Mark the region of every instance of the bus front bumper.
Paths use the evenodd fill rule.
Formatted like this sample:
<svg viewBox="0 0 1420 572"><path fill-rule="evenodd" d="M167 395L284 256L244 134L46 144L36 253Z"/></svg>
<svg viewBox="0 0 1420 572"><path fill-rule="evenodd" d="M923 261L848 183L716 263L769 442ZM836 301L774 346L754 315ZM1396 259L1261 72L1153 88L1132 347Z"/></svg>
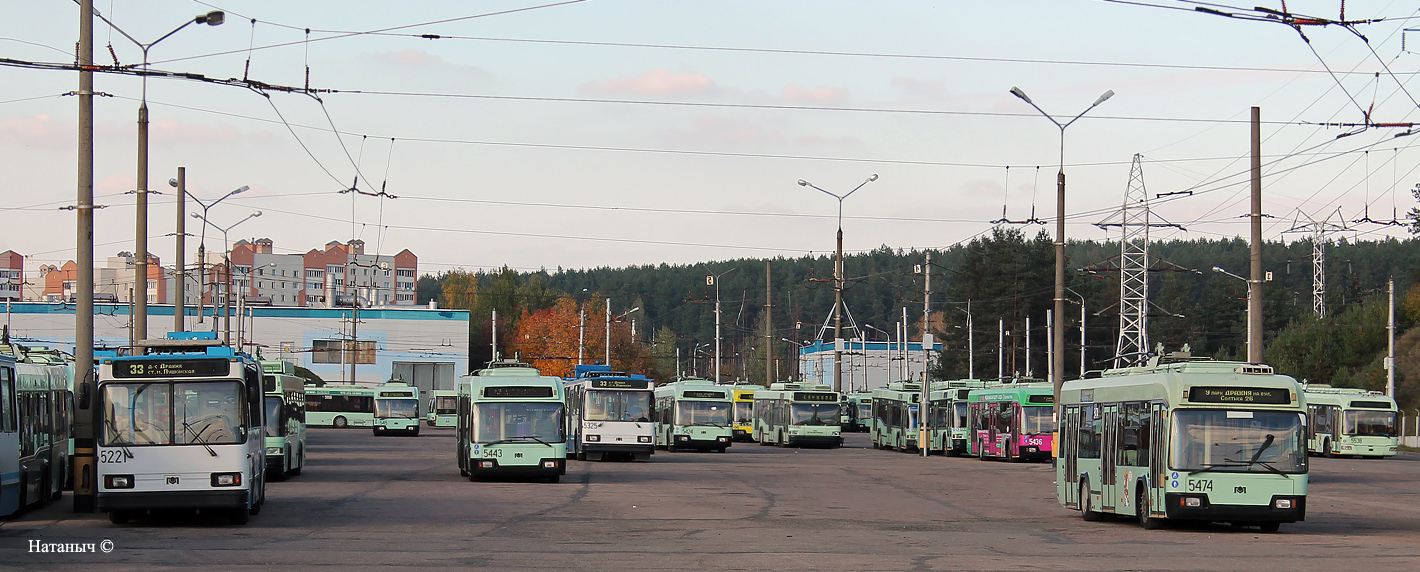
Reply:
<svg viewBox="0 0 1420 572"><path fill-rule="evenodd" d="M505 465L499 463L497 459L485 458L475 458L469 460L469 471L472 475L525 476L539 476L562 475L566 473L566 458L544 458L533 464Z"/></svg>
<svg viewBox="0 0 1420 572"><path fill-rule="evenodd" d="M788 444L804 446L822 446L829 447L841 445L843 440L840 435L803 435L791 434L786 437Z"/></svg>
<svg viewBox="0 0 1420 572"><path fill-rule="evenodd" d="M744 429L734 429L732 435L732 441L748 442L753 440L751 432Z"/></svg>
<svg viewBox="0 0 1420 572"><path fill-rule="evenodd" d="M679 449L699 449L703 450L716 449L728 449L731 445L731 437L718 437L714 440L704 439L693 439L691 435L678 434L680 435L673 435L673 442L675 447Z"/></svg>
<svg viewBox="0 0 1420 572"><path fill-rule="evenodd" d="M108 493L101 492L97 494L96 504L98 513L118 510L195 509L239 509L248 507L248 489L239 490Z"/></svg>
<svg viewBox="0 0 1420 572"><path fill-rule="evenodd" d="M1165 493L1165 513L1169 519L1239 522L1274 522L1287 523L1305 520L1306 497L1302 495L1274 495L1267 506L1251 505L1219 505L1210 503L1206 494L1172 493ZM1289 508L1278 508L1279 504L1290 504ZM1195 506L1190 506L1190 499L1198 499L1191 503Z"/></svg>
<svg viewBox="0 0 1420 572"><path fill-rule="evenodd" d="M638 444L625 444L583 443L582 447L585 452L594 453L594 452L611 453L654 454L654 443Z"/></svg>

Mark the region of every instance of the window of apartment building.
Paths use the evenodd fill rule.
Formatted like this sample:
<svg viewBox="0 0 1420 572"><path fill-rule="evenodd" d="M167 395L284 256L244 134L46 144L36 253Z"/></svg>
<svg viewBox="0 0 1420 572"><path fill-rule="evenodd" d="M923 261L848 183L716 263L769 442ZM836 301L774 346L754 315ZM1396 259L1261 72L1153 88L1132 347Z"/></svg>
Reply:
<svg viewBox="0 0 1420 572"><path fill-rule="evenodd" d="M342 279L334 279L333 281L333 285L336 286L343 286L344 284L344 280Z"/></svg>
<svg viewBox="0 0 1420 572"><path fill-rule="evenodd" d="M413 278L415 270L411 269L401 269L397 270L397 277L404 277Z"/></svg>
<svg viewBox="0 0 1420 572"><path fill-rule="evenodd" d="M375 364L376 345L374 341L326 340L314 340L312 348L312 363L328 363L332 364L347 363L350 356L345 355L348 350L353 356L355 364Z"/></svg>
<svg viewBox="0 0 1420 572"><path fill-rule="evenodd" d="M319 283L313 283L315 282L307 284L309 289L318 290L322 288L322 285Z"/></svg>
<svg viewBox="0 0 1420 572"><path fill-rule="evenodd" d="M320 278L323 276L324 272L320 270L310 269L306 269L306 277L311 278Z"/></svg>

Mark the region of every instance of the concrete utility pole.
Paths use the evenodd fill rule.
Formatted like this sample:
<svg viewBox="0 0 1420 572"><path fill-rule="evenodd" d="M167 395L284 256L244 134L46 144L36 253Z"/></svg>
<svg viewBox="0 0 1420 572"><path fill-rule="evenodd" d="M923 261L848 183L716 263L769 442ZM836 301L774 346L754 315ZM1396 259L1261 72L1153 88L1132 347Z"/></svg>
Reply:
<svg viewBox="0 0 1420 572"><path fill-rule="evenodd" d="M583 304L579 309L579 334L578 357L578 364L580 365L584 363L585 348L585 312L584 301Z"/></svg>
<svg viewBox="0 0 1420 572"><path fill-rule="evenodd" d="M1388 353L1385 362L1385 368L1387 372L1387 395L1393 399L1395 396L1395 295L1394 280L1393 277L1388 280L1389 303L1389 314L1387 330L1388 332Z"/></svg>
<svg viewBox="0 0 1420 572"><path fill-rule="evenodd" d="M177 194L176 201L176 215L174 277L176 281L174 307L174 332L185 332L185 302L186 280L185 255L185 200L186 196L185 183L185 167L179 166L176 181Z"/></svg>
<svg viewBox="0 0 1420 572"><path fill-rule="evenodd" d="M1247 352L1249 363L1261 363L1263 359L1263 340L1262 285L1264 277L1262 259L1262 194L1260 107L1251 107L1251 205L1250 222L1251 230L1250 261L1251 265L1248 283L1248 302L1247 306L1248 334Z"/></svg>
<svg viewBox="0 0 1420 572"><path fill-rule="evenodd" d="M775 381L773 365L774 359L774 354L772 340L772 288L771 265L770 260L765 260L766 273L765 321L764 344L764 353L766 357L765 366L765 383L766 387Z"/></svg>
<svg viewBox="0 0 1420 572"><path fill-rule="evenodd" d="M611 363L611 324L612 320L611 309L611 300L608 296L605 300L605 343L604 354L605 356L603 364L610 367Z"/></svg>
<svg viewBox="0 0 1420 572"><path fill-rule="evenodd" d="M492 352L491 357L492 361L498 361L497 318L497 312L495 307L492 311L492 333L491 340L492 338L491 348Z"/></svg>
<svg viewBox="0 0 1420 572"><path fill-rule="evenodd" d="M96 503L96 460L94 430L98 425L97 389L93 365L94 330L93 313L93 198L94 176L93 39L93 0L80 0L78 60L79 69L78 116L77 198L75 208L77 213L75 308L75 332L76 412L73 430L75 441L73 510L77 513L94 512Z"/></svg>

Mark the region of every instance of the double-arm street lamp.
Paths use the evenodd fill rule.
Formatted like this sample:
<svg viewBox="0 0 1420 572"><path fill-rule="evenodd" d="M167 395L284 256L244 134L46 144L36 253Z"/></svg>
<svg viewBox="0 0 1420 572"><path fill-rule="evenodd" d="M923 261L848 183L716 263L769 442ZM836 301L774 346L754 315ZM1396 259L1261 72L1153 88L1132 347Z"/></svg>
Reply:
<svg viewBox="0 0 1420 572"><path fill-rule="evenodd" d="M736 267L719 274L713 274L707 275L706 281L708 285L714 285L716 294L715 305L715 347L714 382L718 384L720 381L721 365L721 315L720 294L719 285L721 277L737 270Z"/></svg>
<svg viewBox="0 0 1420 572"><path fill-rule="evenodd" d="M1064 138L1066 128L1082 117L1092 109L1106 101L1115 94L1111 89L1100 96L1087 108L1072 119L1063 124L1037 106L1019 87L1012 87L1010 93L1019 98L1034 108L1058 127L1060 131L1060 160L1057 181L1056 239L1055 244L1056 263L1054 296L1052 360L1050 369L1056 406L1056 416L1058 420L1061 386L1063 382L1065 333L1064 326L1065 290L1065 205Z"/></svg>
<svg viewBox="0 0 1420 572"><path fill-rule="evenodd" d="M141 294L136 297L134 319L136 338L140 340L147 338L147 294L148 232L148 110L146 102L146 87L148 72L148 55L151 48L192 24L221 25L226 18L223 11L212 11L195 17L152 42L142 43L104 17L98 15L113 29L139 47L143 54L142 69L139 73L142 79L141 97L138 118L138 139L136 193L137 216L135 238L135 273Z"/></svg>
<svg viewBox="0 0 1420 572"><path fill-rule="evenodd" d="M231 324L232 266L230 256L228 236L230 230L244 222L262 215L262 211L256 211L226 227L222 227L210 221L203 215L192 213L192 217L200 220L218 230L222 233L224 241L224 288L225 292L223 297L224 333L224 345L230 346ZM214 331L216 325L214 317Z"/></svg>
<svg viewBox="0 0 1420 572"><path fill-rule="evenodd" d="M798 185L809 187L835 198L838 202L838 228L836 238L836 257L834 277L835 283L834 329L834 366L833 387L834 391L842 391L841 343L842 323L842 296L844 275L843 268L843 238L842 221L843 201L868 183L878 179L878 174L873 174L848 193L840 195L825 190L803 179L798 180Z"/></svg>
<svg viewBox="0 0 1420 572"><path fill-rule="evenodd" d="M202 228L198 252L199 279L198 284L198 296L199 300L198 323L203 323L204 308L203 291L206 281L205 236L206 224ZM201 216L193 212L192 217L206 221L210 209L229 197L242 193L250 189L245 185L229 192L216 200L206 204L199 198L183 189L181 191L194 200L202 209ZM179 297L185 296L185 269L179 269L182 285L179 289ZM178 181L170 179L170 185L178 186Z"/></svg>

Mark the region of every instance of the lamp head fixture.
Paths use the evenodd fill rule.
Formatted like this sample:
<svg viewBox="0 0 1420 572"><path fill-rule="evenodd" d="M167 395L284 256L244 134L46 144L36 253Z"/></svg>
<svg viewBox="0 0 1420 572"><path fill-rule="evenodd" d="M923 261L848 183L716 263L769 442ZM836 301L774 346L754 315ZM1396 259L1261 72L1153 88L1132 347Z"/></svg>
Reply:
<svg viewBox="0 0 1420 572"><path fill-rule="evenodd" d="M178 186L178 182L176 178L170 178L168 182L170 186L175 188Z"/></svg>
<svg viewBox="0 0 1420 572"><path fill-rule="evenodd" d="M802 179L799 179L796 183L800 186L808 186L809 184L806 180Z"/></svg>
<svg viewBox="0 0 1420 572"><path fill-rule="evenodd" d="M1025 92L1018 87L1013 86L1010 90L1010 93L1029 104L1034 102L1025 94ZM1096 105L1099 103L1097 101Z"/></svg>
<svg viewBox="0 0 1420 572"><path fill-rule="evenodd" d="M874 173L870 177L866 180L870 182L872 181L876 181L878 178L878 174Z"/></svg>
<svg viewBox="0 0 1420 572"><path fill-rule="evenodd" d="M1092 107L1097 106L1101 104L1109 99L1115 95L1115 92L1112 90L1108 90L1099 97L1092 105Z"/></svg>
<svg viewBox="0 0 1420 572"><path fill-rule="evenodd" d="M210 26L218 26L225 22L225 13L222 11L211 11L206 14L196 16L193 23L206 24Z"/></svg>

